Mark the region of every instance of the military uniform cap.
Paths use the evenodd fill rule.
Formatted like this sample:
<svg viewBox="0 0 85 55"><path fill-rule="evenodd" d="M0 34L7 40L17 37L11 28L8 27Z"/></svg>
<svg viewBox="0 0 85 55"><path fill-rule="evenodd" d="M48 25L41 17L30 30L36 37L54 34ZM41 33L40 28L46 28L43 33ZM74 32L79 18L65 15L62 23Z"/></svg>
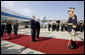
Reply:
<svg viewBox="0 0 85 55"><path fill-rule="evenodd" d="M71 7L70 6L69 11L74 11L75 8Z"/></svg>

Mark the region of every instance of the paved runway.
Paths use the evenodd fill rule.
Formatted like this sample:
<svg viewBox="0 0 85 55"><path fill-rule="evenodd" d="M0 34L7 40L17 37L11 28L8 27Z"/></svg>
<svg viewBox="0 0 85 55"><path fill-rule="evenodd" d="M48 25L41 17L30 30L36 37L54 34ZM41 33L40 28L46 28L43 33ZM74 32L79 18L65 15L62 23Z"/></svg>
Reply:
<svg viewBox="0 0 85 55"><path fill-rule="evenodd" d="M16 43L9 42L5 40L2 40L1 38L1 53L4 54L45 54L45 53L38 51L28 48L26 48L23 46L15 44ZM70 38L70 34L66 31L61 32L63 31L48 31L48 29L42 28L41 27L40 36L44 37L57 38L61 39L65 39L69 40ZM30 28L26 28L24 29L20 29L18 30L18 34L31 35ZM77 32L77 34L75 38L77 41L84 41L84 32Z"/></svg>

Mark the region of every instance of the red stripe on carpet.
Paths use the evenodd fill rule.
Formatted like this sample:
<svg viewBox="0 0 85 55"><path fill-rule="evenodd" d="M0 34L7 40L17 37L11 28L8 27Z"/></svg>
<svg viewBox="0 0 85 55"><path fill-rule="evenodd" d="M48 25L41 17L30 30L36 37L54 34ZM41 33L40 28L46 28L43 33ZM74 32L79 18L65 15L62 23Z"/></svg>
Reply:
<svg viewBox="0 0 85 55"><path fill-rule="evenodd" d="M78 41L77 41L76 45L77 43L77 49L69 49L67 46L68 40L60 39L52 38L42 37L41 36L39 40L37 39L36 38L37 41L36 42L32 42L31 40L31 36L30 35L26 35L18 34L17 38L14 38L14 34L11 34L11 38L9 41L7 38L7 34L5 34L3 35L5 36L0 38L14 43L27 47L28 48L29 48L42 52L48 54L84 54L84 42Z"/></svg>

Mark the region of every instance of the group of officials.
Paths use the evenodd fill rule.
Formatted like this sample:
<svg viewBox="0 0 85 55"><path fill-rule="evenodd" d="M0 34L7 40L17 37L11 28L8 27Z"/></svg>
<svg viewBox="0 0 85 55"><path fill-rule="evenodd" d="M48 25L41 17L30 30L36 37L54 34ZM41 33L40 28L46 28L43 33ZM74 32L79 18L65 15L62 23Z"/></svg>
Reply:
<svg viewBox="0 0 85 55"><path fill-rule="evenodd" d="M35 16L32 16L32 19L30 24L31 30L32 41L35 42L36 42L35 38L37 35L37 39L39 39L40 27L40 22L39 24L40 19L38 17L36 22L35 20Z"/></svg>
<svg viewBox="0 0 85 55"><path fill-rule="evenodd" d="M8 34L8 39L10 39L10 35L13 29L15 37L17 37L18 27L19 26L17 22L17 21L16 19L14 23L12 23L8 20L7 19L6 24L3 24L2 22L1 27L1 38L5 32L6 33ZM38 40L39 39L40 27L40 22L39 24L40 19L38 17L36 22L35 20L35 16L32 16L33 19L32 19L30 24L31 30L32 41L35 42L35 37L36 35ZM13 28L12 30L12 26L13 24Z"/></svg>
<svg viewBox="0 0 85 55"><path fill-rule="evenodd" d="M8 34L8 39L10 39L10 35L12 31L12 24L13 24L13 28L15 37L17 37L18 25L17 20L14 21L14 23L11 23L8 19L6 22L6 24L3 24L2 22L1 27L1 38L5 32L6 33Z"/></svg>

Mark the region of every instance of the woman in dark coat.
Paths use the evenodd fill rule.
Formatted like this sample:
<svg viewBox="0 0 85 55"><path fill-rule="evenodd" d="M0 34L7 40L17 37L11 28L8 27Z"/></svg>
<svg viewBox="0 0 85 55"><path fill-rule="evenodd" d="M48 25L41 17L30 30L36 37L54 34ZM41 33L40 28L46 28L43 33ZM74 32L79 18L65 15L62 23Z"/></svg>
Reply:
<svg viewBox="0 0 85 55"><path fill-rule="evenodd" d="M9 20L7 20L6 25L6 31L8 35L9 40L10 39L11 29L12 31L12 26Z"/></svg>
<svg viewBox="0 0 85 55"><path fill-rule="evenodd" d="M18 26L17 19L14 23L13 27L14 31L14 35L17 36Z"/></svg>

